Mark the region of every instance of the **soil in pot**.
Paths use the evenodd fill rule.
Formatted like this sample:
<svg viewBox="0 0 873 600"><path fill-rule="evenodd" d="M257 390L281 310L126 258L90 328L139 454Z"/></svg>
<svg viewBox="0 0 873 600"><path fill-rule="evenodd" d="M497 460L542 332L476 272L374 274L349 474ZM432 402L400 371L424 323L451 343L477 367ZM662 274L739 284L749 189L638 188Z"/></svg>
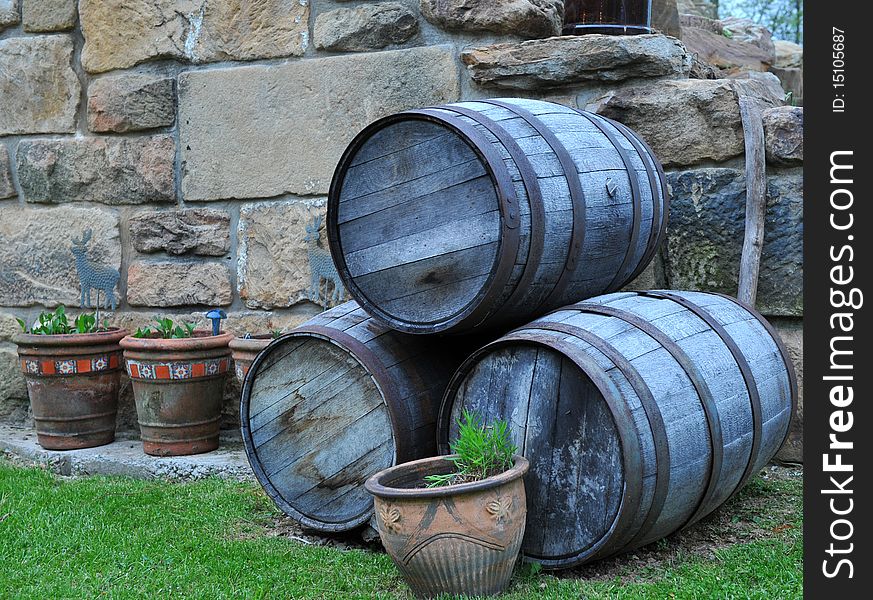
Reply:
<svg viewBox="0 0 873 600"><path fill-rule="evenodd" d="M152 337L125 337L121 342L128 374L131 378L144 451L149 455L164 456L191 455L218 449L221 412L225 381L231 362L229 343L233 336L227 332L213 337L208 331L195 331L192 337L175 339Z"/></svg>
<svg viewBox="0 0 873 600"><path fill-rule="evenodd" d="M42 447L51 450L67 450L100 446L113 442L115 434L121 364L121 349L118 342L127 335L127 331L114 328L99 332L79 334L41 335L21 333L15 335L12 340L17 344L21 367L26 380L38 442Z"/></svg>
<svg viewBox="0 0 873 600"><path fill-rule="evenodd" d="M428 598L440 595L496 595L507 589L525 531L526 505L523 477L529 466L526 459L516 455L514 465L509 471L480 481L433 488L426 487L425 476L450 473L455 467L446 457L429 458L402 464L377 473L366 482L366 489L375 496L376 521L384 547L417 597Z"/></svg>

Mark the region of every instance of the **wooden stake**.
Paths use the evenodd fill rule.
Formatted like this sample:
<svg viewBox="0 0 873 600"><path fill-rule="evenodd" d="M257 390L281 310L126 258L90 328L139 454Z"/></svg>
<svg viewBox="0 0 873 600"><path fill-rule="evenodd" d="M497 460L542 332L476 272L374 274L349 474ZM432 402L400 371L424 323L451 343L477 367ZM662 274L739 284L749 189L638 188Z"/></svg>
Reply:
<svg viewBox="0 0 873 600"><path fill-rule="evenodd" d="M766 202L766 169L763 125L761 111L753 100L740 96L739 103L744 133L745 154L746 198L744 242L740 261L738 299L751 306L755 305L765 230Z"/></svg>

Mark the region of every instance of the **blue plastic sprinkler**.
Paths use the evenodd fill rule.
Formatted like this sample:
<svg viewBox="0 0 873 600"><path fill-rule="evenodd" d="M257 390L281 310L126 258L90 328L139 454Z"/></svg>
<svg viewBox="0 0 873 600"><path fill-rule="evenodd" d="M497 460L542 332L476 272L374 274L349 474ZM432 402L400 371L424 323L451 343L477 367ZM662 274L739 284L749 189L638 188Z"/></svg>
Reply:
<svg viewBox="0 0 873 600"><path fill-rule="evenodd" d="M211 310L206 313L206 317L212 321L212 335L216 336L220 334L220 324L221 320L227 318L225 311L216 308Z"/></svg>

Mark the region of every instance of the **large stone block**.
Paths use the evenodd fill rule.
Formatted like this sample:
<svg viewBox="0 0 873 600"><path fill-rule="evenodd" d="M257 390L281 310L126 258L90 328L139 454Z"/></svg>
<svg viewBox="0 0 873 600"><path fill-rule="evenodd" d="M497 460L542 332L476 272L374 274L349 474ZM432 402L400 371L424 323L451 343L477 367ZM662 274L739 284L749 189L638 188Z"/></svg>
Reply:
<svg viewBox="0 0 873 600"><path fill-rule="evenodd" d="M18 145L17 160L19 181L26 201L45 203L84 202L98 202L108 204L136 204L148 202L169 202L175 200L174 177L174 140L169 134L149 137L129 138L110 137L102 138L77 138L23 141Z"/></svg>
<svg viewBox="0 0 873 600"><path fill-rule="evenodd" d="M91 73L129 67L149 60L170 58L199 62L210 62L226 60L249 60L303 55L308 41L308 20L310 8L308 0L263 0L255 2L248 0L80 0L80 20L85 42L82 54L82 66Z"/></svg>
<svg viewBox="0 0 873 600"><path fill-rule="evenodd" d="M205 256L223 256L230 251L230 215L226 211L206 209L186 209L188 210L153 211L137 214L130 218L129 225L131 242L137 251L143 253L152 253L162 251L172 255L194 254Z"/></svg>
<svg viewBox="0 0 873 600"><path fill-rule="evenodd" d="M354 8L342 8L322 13L317 16L314 27L314 41L316 48L334 51L364 51L383 48L387 46L406 42L418 32L418 17L405 5L395 1L358 6Z"/></svg>
<svg viewBox="0 0 873 600"><path fill-rule="evenodd" d="M19 0L0 0L0 30L20 23Z"/></svg>
<svg viewBox="0 0 873 600"><path fill-rule="evenodd" d="M224 264L209 262L168 262L135 261L130 266L127 274L128 294L128 303L132 306L171 307L192 305L215 306L226 306L232 302L233 296L229 270Z"/></svg>
<svg viewBox="0 0 873 600"><path fill-rule="evenodd" d="M9 157L8 152L5 146L0 145L0 199L10 198L16 195L16 191L12 182Z"/></svg>
<svg viewBox="0 0 873 600"><path fill-rule="evenodd" d="M501 34L509 34L527 38L541 38L560 34L563 22L564 4L562 0L421 0L421 12L429 22L449 30L461 30L477 32L489 31Z"/></svg>
<svg viewBox="0 0 873 600"><path fill-rule="evenodd" d="M185 42L186 57L195 62L209 62L227 60L250 60L303 55L308 44L310 0L198 0L199 13L190 19Z"/></svg>
<svg viewBox="0 0 873 600"><path fill-rule="evenodd" d="M21 328L16 319L16 315L5 312L0 312L0 342L11 342L14 335L21 332Z"/></svg>
<svg viewBox="0 0 873 600"><path fill-rule="evenodd" d="M786 106L766 110L763 114L763 121L767 162L778 165L801 165L803 161L803 108Z"/></svg>
<svg viewBox="0 0 873 600"><path fill-rule="evenodd" d="M92 237L87 249L87 257L92 263L119 269L121 258L118 216L113 212L97 208L62 207L54 208L17 208L11 209L5 208L0 211L0 279L0 298L6 306L22 306L43 305L51 307L62 303L71 306L79 306L80 290L75 259L71 251L73 237L80 238L86 229L92 229Z"/></svg>
<svg viewBox="0 0 873 600"><path fill-rule="evenodd" d="M3 105L0 109L0 135L43 133L70 133L75 131L77 108L79 104L80 85L77 77L71 66L73 47L71 37L64 35L34 37L17 37L0 40L0 95Z"/></svg>
<svg viewBox="0 0 873 600"><path fill-rule="evenodd" d="M743 172L735 169L708 168L688 171L667 173L672 192L667 241L668 257L668 280L671 286L678 289L713 291L736 295L745 223L745 177ZM803 315L803 178L800 169L770 175L767 188L767 212L757 302L758 310L767 315L798 316Z"/></svg>
<svg viewBox="0 0 873 600"><path fill-rule="evenodd" d="M804 101L803 72L803 68L789 68L771 67L769 71L777 77L786 93L786 100L795 106L803 106Z"/></svg>
<svg viewBox="0 0 873 600"><path fill-rule="evenodd" d="M106 76L91 82L88 91L88 127L91 132L122 132L143 130L172 125L175 119L174 79L141 74L125 74L116 76Z"/></svg>
<svg viewBox="0 0 873 600"><path fill-rule="evenodd" d="M798 385L798 392L797 407L794 413L788 438L776 456L777 460L788 462L803 463L803 426L804 422L803 383L803 319L779 317L772 317L768 319L774 327L785 345L794 368Z"/></svg>
<svg viewBox="0 0 873 600"><path fill-rule="evenodd" d="M224 326L226 330L240 336L247 334L255 335L271 333L277 331L284 333L300 325L320 312L322 308L316 305L305 304L298 308L302 309L294 312L285 311L281 312L263 311L244 311L228 313L228 317Z"/></svg>
<svg viewBox="0 0 873 600"><path fill-rule="evenodd" d="M275 311L253 310L232 311L227 309L227 317L222 323L222 329L240 336L248 333L253 335L268 334L274 331L287 332L324 310L316 305L306 303L291 310ZM155 325L156 312L152 309L139 309L138 312L128 311L119 311L111 314L109 318L111 325L134 331L139 327ZM207 309L191 310L184 307L177 308L169 307L160 311L160 316L168 316L176 322L185 322L194 323L198 329L211 329L211 322L205 317Z"/></svg>
<svg viewBox="0 0 873 600"><path fill-rule="evenodd" d="M349 142L365 126L376 119L401 110L457 100L459 96L459 76L452 49L440 46L298 61L280 65L249 66L182 73L179 78L180 145L182 153L182 190L185 201L272 197L285 193L313 195L326 193L336 163Z"/></svg>
<svg viewBox="0 0 873 600"><path fill-rule="evenodd" d="M699 59L729 73L735 73L745 71L766 71L776 60L775 48L769 30L747 19L730 18L719 21L696 17L691 18L683 17L682 24L682 39L689 51L697 55Z"/></svg>
<svg viewBox="0 0 873 600"><path fill-rule="evenodd" d="M645 139L665 166L683 166L709 160L722 161L743 154L745 145L739 108L738 93L750 97L763 107L782 105L784 95L778 84L768 79L693 80L689 79L630 86L608 93L588 106L588 109L621 122L630 127ZM771 74L760 75L774 78Z"/></svg>
<svg viewBox="0 0 873 600"><path fill-rule="evenodd" d="M803 68L803 46L792 42L781 40L774 41L775 51L775 61L774 66L781 68Z"/></svg>
<svg viewBox="0 0 873 600"><path fill-rule="evenodd" d="M687 14L706 17L713 19L718 19L718 3L711 0L677 0L677 6L680 14Z"/></svg>
<svg viewBox="0 0 873 600"><path fill-rule="evenodd" d="M29 417L29 404L26 383L20 367L17 351L14 345L0 344L0 423L5 424L23 425Z"/></svg>
<svg viewBox="0 0 873 600"><path fill-rule="evenodd" d="M22 25L25 32L45 32L58 31L70 29L75 25L77 13L77 0L23 0L22 15Z"/></svg>
<svg viewBox="0 0 873 600"><path fill-rule="evenodd" d="M512 89L535 90L552 87L562 87L586 81L614 82L638 78L669 77L687 77L693 60L679 40L661 35L615 36L593 35L569 36L477 47L462 52L461 57L474 81L480 84Z"/></svg>
<svg viewBox="0 0 873 600"><path fill-rule="evenodd" d="M321 230L318 244L306 240L306 228L315 222L316 217L325 217L324 201L298 201L259 203L245 207L241 210L238 238L239 242L238 281L240 297L249 308L269 309L292 306L308 299L326 305L327 296L333 288L319 285L317 292L312 289L312 275L314 267L317 275L338 281L327 247L326 235Z"/></svg>

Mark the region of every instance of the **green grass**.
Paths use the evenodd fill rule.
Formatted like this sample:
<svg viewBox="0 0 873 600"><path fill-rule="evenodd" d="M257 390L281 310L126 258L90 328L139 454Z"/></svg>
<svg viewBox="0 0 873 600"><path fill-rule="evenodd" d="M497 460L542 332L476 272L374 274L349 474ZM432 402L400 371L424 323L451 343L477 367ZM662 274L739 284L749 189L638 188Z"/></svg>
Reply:
<svg viewBox="0 0 873 600"><path fill-rule="evenodd" d="M58 478L40 469L15 467L0 461L0 598L410 598L390 559L382 553L303 544L287 537L268 535L279 514L256 485L213 480L184 484L99 477L75 479ZM626 556L555 576L534 573L530 567L519 568L507 598L793 598L801 596L801 477L757 479L731 503L695 528ZM725 535L736 541L724 546Z"/></svg>

